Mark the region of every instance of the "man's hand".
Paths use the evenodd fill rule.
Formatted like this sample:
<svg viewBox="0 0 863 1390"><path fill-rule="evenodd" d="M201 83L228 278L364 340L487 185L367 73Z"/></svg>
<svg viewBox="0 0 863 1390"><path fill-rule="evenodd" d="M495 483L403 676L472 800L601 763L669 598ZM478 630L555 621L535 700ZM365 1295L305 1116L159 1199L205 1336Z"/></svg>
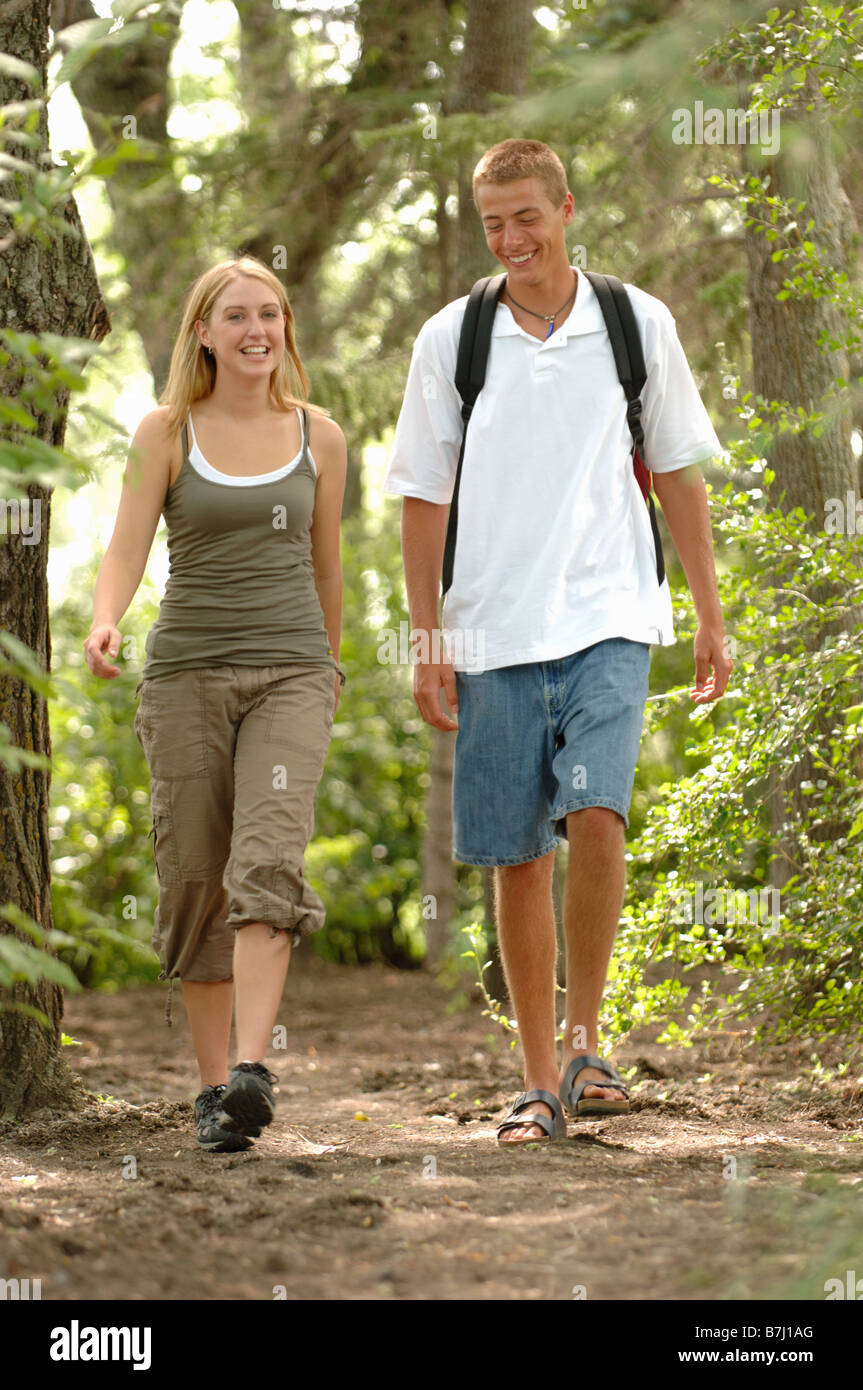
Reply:
<svg viewBox="0 0 863 1390"><path fill-rule="evenodd" d="M441 708L440 694L442 689L448 708L457 714L458 704L455 673L452 663L443 655L440 661L417 661L414 668L413 694L419 711L427 724L445 731L457 730L458 724L446 715Z"/></svg>
<svg viewBox="0 0 863 1390"><path fill-rule="evenodd" d="M726 689L732 668L725 635L722 627L709 628L699 625L694 640L695 672L695 685L690 692L691 699L696 703L707 703L719 698Z"/></svg>

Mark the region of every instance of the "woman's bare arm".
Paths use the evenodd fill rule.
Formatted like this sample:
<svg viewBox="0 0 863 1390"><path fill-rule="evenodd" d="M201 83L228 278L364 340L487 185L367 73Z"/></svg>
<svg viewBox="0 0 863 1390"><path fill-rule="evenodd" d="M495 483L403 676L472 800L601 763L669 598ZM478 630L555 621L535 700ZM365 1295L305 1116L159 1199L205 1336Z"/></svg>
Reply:
<svg viewBox="0 0 863 1390"><path fill-rule="evenodd" d="M105 678L114 678L122 673L120 668L110 665L103 654L117 655L120 637L117 626L135 595L143 576L169 484L172 454L177 448L176 436L169 436L166 427L167 407L158 407L143 418L132 441L113 533L100 566L94 591L94 612L92 626L84 645L85 656L92 673Z"/></svg>

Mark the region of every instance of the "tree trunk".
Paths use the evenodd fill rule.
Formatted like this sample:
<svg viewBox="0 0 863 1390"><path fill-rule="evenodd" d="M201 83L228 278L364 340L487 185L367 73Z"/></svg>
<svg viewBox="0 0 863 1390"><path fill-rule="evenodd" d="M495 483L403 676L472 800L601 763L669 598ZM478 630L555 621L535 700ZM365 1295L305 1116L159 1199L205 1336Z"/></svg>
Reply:
<svg viewBox="0 0 863 1390"><path fill-rule="evenodd" d="M17 238L9 221L0 213L0 283L4 288L0 316L3 328L101 340L110 329L90 251L73 199L62 207L68 234L47 233L47 246L39 236ZM61 990L44 981L34 984L16 984L0 1001L0 1109L19 1117L43 1106L71 1106L80 1088L66 1066L60 1051ZM14 772L0 760L0 903L15 905L48 931L52 927L48 817L50 770L24 767ZM0 548L0 626L30 647L45 671L50 671L51 647L48 619L47 567L51 490L31 483L27 488L36 544L25 544L22 534L11 533ZM34 66L41 75L40 91L34 93L19 80L0 73L0 99L4 103L44 96L49 14L48 0L35 0L0 20L0 49ZM46 700L18 678L0 670L0 717L10 730L12 744L50 758L51 744ZM37 437L58 448L64 441L68 390L57 393L53 411L41 413L31 406ZM50 163L45 105L39 113L39 149L16 143L15 154L38 168ZM1 371L0 394L11 395L20 384L13 362ZM25 1013L7 1007L11 1003L41 1010L50 1021L50 1029ZM10 924L0 917L0 933L16 934ZM15 194L6 180L3 195ZM27 175L16 177L26 184L33 183Z"/></svg>
<svg viewBox="0 0 863 1390"><path fill-rule="evenodd" d="M775 297L788 273L787 262L772 260L773 251L790 243L786 237L769 242L757 225L746 228L750 330L755 391L765 398L818 411L837 378L849 379L849 356L844 348L825 351L818 344L820 334L839 342L844 334L841 314L826 296L819 298L803 293L780 301ZM767 165L768 194L805 205L797 217L798 228L789 235L799 244L806 236L823 252L834 270L848 272L854 217L835 165L815 79L810 75L802 98L814 107L808 114L798 109L797 137ZM849 408L843 408L825 422L820 438L809 432L777 434L768 461L775 476L768 490L771 503L787 512L799 507L813 517L814 531L823 531L826 501L856 490L859 469L851 446L852 419ZM794 826L805 816L807 802L800 785L820 777L812 750L805 750L799 761L777 764L772 771L768 796L776 855L771 866L771 882L780 889L794 873L799 856ZM832 839L842 833L842 826L824 821L809 833L813 839ZM855 631L860 615L848 614L824 632ZM770 209L755 201L748 206L749 217L769 220ZM817 602L828 597L822 590L808 595ZM829 731L825 724L820 730L826 740ZM811 217L815 225L803 233ZM801 126L807 138L799 139Z"/></svg>
<svg viewBox="0 0 863 1390"><path fill-rule="evenodd" d="M455 875L451 852L452 840L451 790L454 755L455 733L433 728L430 767L430 782L427 801L427 824L423 853L424 877L423 896L433 914L426 917L427 964L433 967L439 963L447 946L449 925L455 913Z"/></svg>
<svg viewBox="0 0 863 1390"><path fill-rule="evenodd" d="M530 33L534 23L532 0L469 0L462 58L453 92L444 106L446 114L488 111L490 94L517 96L524 92L529 72ZM480 151L459 161L457 175L458 190L457 269L461 283L457 293L467 293L474 280L500 269L489 251L473 199L472 175Z"/></svg>
<svg viewBox="0 0 863 1390"><path fill-rule="evenodd" d="M511 1002L498 943L494 868L488 867L482 870L483 878L483 893L489 964L484 976L486 990L491 998L498 1001L504 1013L508 1012Z"/></svg>
<svg viewBox="0 0 863 1390"><path fill-rule="evenodd" d="M199 273L188 232L194 204L174 180L168 137L170 63L179 32L180 14L163 7L150 34L144 39L106 48L74 77L71 84L96 151L124 140L146 140L148 157L121 159L103 184L113 213L110 239L122 255L129 291L126 312L140 337L154 378L157 397L167 381L176 325L188 283ZM54 31L97 16L89 0L54 0L51 13Z"/></svg>
<svg viewBox="0 0 863 1390"><path fill-rule="evenodd" d="M786 262L773 263L771 255L783 241L769 242L758 228L746 228L750 328L755 390L766 398L817 409L837 378L850 376L846 350L825 351L818 346L819 334L841 339L843 327L840 311L828 299L799 294L780 301L775 297L788 273ZM857 484L857 465L851 446L851 413L845 410L826 423L818 439L810 432L778 434L768 460L776 476L770 487L770 501L775 506L784 492L783 511L800 507L815 515L816 529L823 529L826 499L842 497ZM804 163L792 163L792 155L778 155L768 167L771 194L789 200L802 199L806 205L798 220L803 227L811 216L815 225L805 236L827 252L835 268L848 270L851 209L840 183L829 145L828 131L813 117L813 141ZM756 205L749 205L750 215L765 211ZM802 240L801 230L793 235Z"/></svg>

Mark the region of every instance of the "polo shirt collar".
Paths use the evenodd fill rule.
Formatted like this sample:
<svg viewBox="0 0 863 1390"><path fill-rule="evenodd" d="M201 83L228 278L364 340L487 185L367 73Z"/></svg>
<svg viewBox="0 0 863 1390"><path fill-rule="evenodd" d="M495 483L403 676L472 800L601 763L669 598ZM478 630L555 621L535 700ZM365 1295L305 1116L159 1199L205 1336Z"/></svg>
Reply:
<svg viewBox="0 0 863 1390"><path fill-rule="evenodd" d="M588 279L574 266L578 273L578 281L575 302L564 324L547 340L535 339L539 346L563 344L569 336L576 336L604 330L605 323L598 300ZM492 337L520 335L532 337L517 324L510 309L499 303L492 327Z"/></svg>

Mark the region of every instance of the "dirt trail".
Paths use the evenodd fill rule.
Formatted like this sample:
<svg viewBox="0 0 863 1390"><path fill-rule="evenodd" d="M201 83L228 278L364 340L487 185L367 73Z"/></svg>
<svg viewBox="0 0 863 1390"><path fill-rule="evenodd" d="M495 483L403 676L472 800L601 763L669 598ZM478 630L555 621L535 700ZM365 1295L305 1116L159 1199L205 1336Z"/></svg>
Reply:
<svg viewBox="0 0 863 1390"><path fill-rule="evenodd" d="M280 1014L288 1042L269 1062L281 1079L276 1121L245 1155L205 1155L194 1144L191 1101L198 1087L180 990L175 991L175 1027L164 1026L165 988L148 986L113 996L89 993L69 1000L65 1029L83 1045L68 1052L87 1089L107 1098L68 1118L42 1114L24 1125L0 1125L0 1277L42 1278L42 1299L272 1299L278 1297L328 1299L825 1299L824 1281L863 1266L863 1094L858 1081L813 1082L798 1075L811 1050L793 1047L740 1057L733 1037L694 1051L634 1043L617 1052L618 1066L639 1065L631 1116L571 1124L566 1144L503 1152L494 1143L494 1122L521 1086L515 1054L477 1005L453 1014L441 989L425 974L328 966L298 952Z"/></svg>

